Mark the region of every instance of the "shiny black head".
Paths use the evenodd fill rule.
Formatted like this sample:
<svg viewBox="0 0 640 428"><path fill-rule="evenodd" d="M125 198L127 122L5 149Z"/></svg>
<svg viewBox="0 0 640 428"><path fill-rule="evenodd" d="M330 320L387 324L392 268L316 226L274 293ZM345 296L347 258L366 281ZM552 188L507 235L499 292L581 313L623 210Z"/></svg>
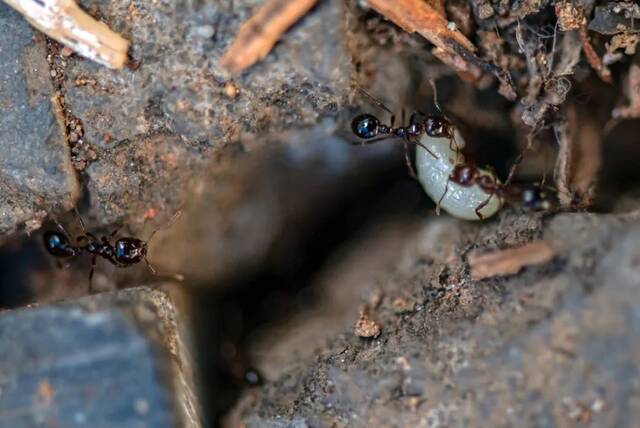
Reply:
<svg viewBox="0 0 640 428"><path fill-rule="evenodd" d="M361 114L353 119L352 124L352 129L355 135L363 139L369 139L374 137L378 135L379 131L380 122L375 116L368 114Z"/></svg>
<svg viewBox="0 0 640 428"><path fill-rule="evenodd" d="M126 237L118 239L115 243L115 251L114 258L117 263L124 265L130 265L138 263L145 258L147 250L147 243L137 238Z"/></svg>
<svg viewBox="0 0 640 428"><path fill-rule="evenodd" d="M447 119L441 116L428 116L425 122L425 129L427 134L432 137L439 138L453 138L453 130L451 125Z"/></svg>
<svg viewBox="0 0 640 428"><path fill-rule="evenodd" d="M78 252L77 248L73 247L70 243L66 235L58 231L46 231L43 237L45 248L53 256L62 258L75 256Z"/></svg>
<svg viewBox="0 0 640 428"><path fill-rule="evenodd" d="M522 190L521 197L521 203L526 210L537 211L546 211L553 210L556 205L554 198L546 191L535 185L534 187L526 187Z"/></svg>

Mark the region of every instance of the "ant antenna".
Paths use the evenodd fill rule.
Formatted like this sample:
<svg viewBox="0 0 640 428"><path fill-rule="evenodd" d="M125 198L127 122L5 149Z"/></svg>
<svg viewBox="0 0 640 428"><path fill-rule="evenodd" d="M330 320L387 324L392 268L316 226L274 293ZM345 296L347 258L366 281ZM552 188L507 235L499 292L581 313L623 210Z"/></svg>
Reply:
<svg viewBox="0 0 640 428"><path fill-rule="evenodd" d="M162 229L169 228L176 222L183 212L179 210L174 215L169 221L169 222L163 225L156 227L152 232L147 240L147 244L149 244L156 233L157 232Z"/></svg>
<svg viewBox="0 0 640 428"><path fill-rule="evenodd" d="M77 219L78 219L80 225L82 230L83 234L87 234L85 224L77 208L77 207L74 206L73 210Z"/></svg>
<svg viewBox="0 0 640 428"><path fill-rule="evenodd" d="M145 255L143 259L144 260L149 270L153 275L161 277L168 277L180 282L184 281L184 276L180 274L159 274L157 271L149 261ZM182 211L178 210L173 216L169 221L169 222L154 229L147 240L147 246L149 244L159 230L171 227L178 219L181 215Z"/></svg>
<svg viewBox="0 0 640 428"><path fill-rule="evenodd" d="M184 281L184 276L180 274L159 274L157 271L151 264L145 256L143 259L145 262L149 270L153 275L161 277L168 277L180 282Z"/></svg>
<svg viewBox="0 0 640 428"><path fill-rule="evenodd" d="M389 113L390 115L394 115L394 114L383 102L372 95L358 85L358 90L362 92L372 103Z"/></svg>

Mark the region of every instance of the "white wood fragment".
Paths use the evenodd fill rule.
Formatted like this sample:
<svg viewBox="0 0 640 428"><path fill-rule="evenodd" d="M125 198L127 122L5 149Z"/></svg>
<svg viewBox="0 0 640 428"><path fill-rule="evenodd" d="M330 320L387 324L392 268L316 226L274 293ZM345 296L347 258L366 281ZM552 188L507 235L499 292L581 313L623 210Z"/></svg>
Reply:
<svg viewBox="0 0 640 428"><path fill-rule="evenodd" d="M121 68L126 64L129 42L121 36L109 29L107 25L96 20L79 8L73 0L4 0L5 3L19 12L35 27L50 37L71 48L80 55L112 68Z"/></svg>

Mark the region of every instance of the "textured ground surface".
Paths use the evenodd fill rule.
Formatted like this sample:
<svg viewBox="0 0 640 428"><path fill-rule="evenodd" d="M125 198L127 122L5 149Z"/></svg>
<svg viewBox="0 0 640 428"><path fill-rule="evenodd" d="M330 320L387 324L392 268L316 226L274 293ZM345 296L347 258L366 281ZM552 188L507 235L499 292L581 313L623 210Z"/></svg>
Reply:
<svg viewBox="0 0 640 428"><path fill-rule="evenodd" d="M347 267L323 282L327 296L318 308L261 335L261 344L253 349L268 381L264 387L247 392L229 419L231 427L240 421L248 426L547 426L633 426L640 412L637 396L639 318L640 228L637 210L625 215L562 214L545 219L505 212L497 221L479 226L432 218L406 231L403 249L393 259L379 262L376 276L370 273L371 247L393 247L383 233L353 252ZM470 279L464 255L472 248L492 249L526 242L541 236L556 250L555 260L542 266L529 268L516 276L478 281ZM383 330L377 339L362 339L353 334L352 325L364 308ZM397 246L398 230L393 234Z"/></svg>
<svg viewBox="0 0 640 428"><path fill-rule="evenodd" d="M610 123L614 106L630 118L635 114L631 63L613 46L613 86L598 80L589 59L574 55L591 42L604 53L597 35L581 42L577 29L548 32L547 23L573 17L569 2L499 2L447 1L447 13L470 38L475 27L480 55L512 70L523 99L511 105L490 86L477 92L432 58L423 39L405 34L353 1L325 0L289 31L266 59L238 77L227 76L217 63L239 26L261 1L78 1L87 11L132 41L132 67L115 72L70 54L31 30L19 16L0 3L0 248L0 309L39 301L43 306L1 314L0 368L0 418L9 418L13 426L54 419L66 426L110 409L100 406L95 413L76 413L85 396L66 389L83 382L98 385L116 373L131 375L123 385L134 395L146 394L159 413L146 412L144 403L123 395L127 410L110 416L152 426L171 425L177 418L197 424L196 401L201 401L211 424L231 405L226 421L231 426L589 426L632 426L640 418L639 353L640 203L628 190L637 182L637 145L632 121ZM601 209L614 214L521 214L511 207L494 220L476 225L433 215L433 205L407 176L400 144L350 146L345 140L355 80L389 104L401 120L401 108L434 111L430 77L438 78L439 100L459 122L475 161L492 163L503 176L528 130L517 129L523 119L545 120L558 131L573 112L576 129L596 129L598 143L590 148L596 170L602 160ZM181 209L181 219L157 235L150 247L150 259L161 273L183 273L199 347L183 342L169 301L150 291L101 295L50 307L43 303L87 294L89 259L85 254L64 271L43 250L38 232L30 238L20 232L36 230L45 216L60 220L73 236L80 232L77 220L66 211L77 204L91 232L131 234L145 238ZM530 242L542 238L556 251L553 261L509 277L476 281L469 274L468 255L473 249L493 250ZM541 129L519 172L528 178L550 174L561 142L565 155L573 150L550 129ZM120 270L99 258L93 285L97 292L141 284L145 265ZM198 399L193 398L188 352L198 353ZM149 372L149 366L173 372L172 385ZM361 109L389 122L388 114L364 101ZM630 8L609 15L632 14L620 25L633 25L635 11ZM78 362L97 368L78 380ZM598 118L581 114L597 100ZM361 317L359 332L376 338L356 337L353 324ZM591 10L591 1L575 13ZM99 392L111 399L110 387ZM236 405L234 394L245 387Z"/></svg>

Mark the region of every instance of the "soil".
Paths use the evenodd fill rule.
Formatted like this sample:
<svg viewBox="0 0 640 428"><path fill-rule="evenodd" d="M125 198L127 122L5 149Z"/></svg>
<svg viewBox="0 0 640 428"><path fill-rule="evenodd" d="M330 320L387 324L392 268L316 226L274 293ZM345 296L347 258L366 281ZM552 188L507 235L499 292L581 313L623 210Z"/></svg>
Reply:
<svg viewBox="0 0 640 428"><path fill-rule="evenodd" d="M240 74L232 75L218 63L241 24L250 17L262 1L157 2L80 0L82 8L131 41L131 67L117 71L92 63L32 29L22 17L0 3L0 53L0 184L0 309L17 309L18 316L26 305L70 300L69 306L99 303L102 294L77 299L90 293L148 286L175 290L172 300L182 319L160 308L161 336L173 357L195 360L181 368L197 385L188 405L203 410L204 426L342 427L545 426L633 426L640 417L638 398L640 307L640 194L638 190L638 111L637 4L609 1L448 1L429 4L431 16L465 42L454 46L432 28L411 35L360 1L322 0L283 36L266 58ZM349 122L358 112L374 113L384 124L406 122L413 111L446 115L464 135L468 160L492 167L503 182L515 160L521 158L512 185L535 184L553 196L553 209L530 211L512 200L495 218L471 223L436 214L436 206L408 174L401 143L357 144ZM124 270L99 257L90 289L88 278L91 258L84 253L63 270L42 246L42 231L64 227L73 242L83 232L73 208L77 208L91 234L149 238L149 260L158 273L153 276L142 262ZM195 343L181 343L175 330L188 331ZM405 10L395 13L407 27L414 16ZM478 273L477 260L500 260ZM379 99L389 111L363 94L365 90ZM134 302L135 290L118 298Z"/></svg>

